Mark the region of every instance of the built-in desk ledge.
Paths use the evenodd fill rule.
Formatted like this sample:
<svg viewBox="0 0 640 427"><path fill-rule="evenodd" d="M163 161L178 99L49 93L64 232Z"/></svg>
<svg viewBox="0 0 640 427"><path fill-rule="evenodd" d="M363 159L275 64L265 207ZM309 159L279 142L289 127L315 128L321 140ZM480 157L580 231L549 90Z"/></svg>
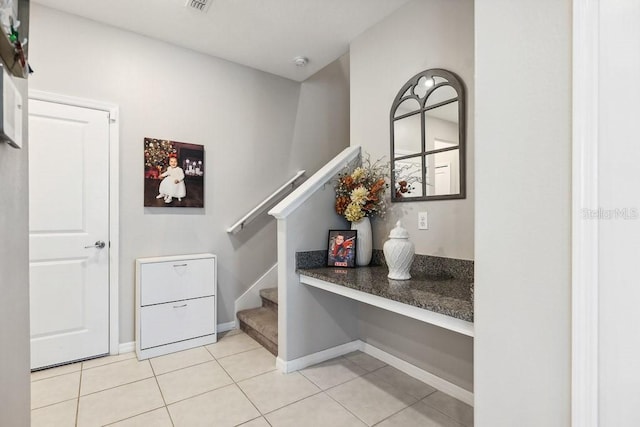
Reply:
<svg viewBox="0 0 640 427"><path fill-rule="evenodd" d="M318 266L322 260L326 260L326 251L297 253L297 264L301 283L312 286L428 323L469 336L473 336L473 261L453 260L454 271L447 271L445 258L434 257L441 268L435 275L422 271L412 271L412 279L404 281L387 279L388 270L385 265L375 265L350 269ZM425 260L423 255L423 259L417 261L418 266L432 264L434 260ZM380 262L380 251L376 251L372 264ZM464 263L470 263L470 268Z"/></svg>

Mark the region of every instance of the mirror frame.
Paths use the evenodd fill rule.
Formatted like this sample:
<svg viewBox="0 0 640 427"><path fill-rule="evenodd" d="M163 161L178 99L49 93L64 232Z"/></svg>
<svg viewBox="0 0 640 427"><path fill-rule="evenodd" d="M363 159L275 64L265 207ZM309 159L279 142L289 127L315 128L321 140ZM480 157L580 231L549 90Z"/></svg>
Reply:
<svg viewBox="0 0 640 427"><path fill-rule="evenodd" d="M466 96L463 82L457 75L450 71L442 69L428 69L417 74L408 80L395 97L390 112L390 161L391 201L396 202L428 201L439 200L462 199L466 198ZM411 197L396 197L395 162L394 121L408 117L408 115L395 116L396 111L402 102L408 99L415 99L421 107L416 114L421 114L421 151L417 153L423 159L429 154L437 154L438 150L425 150L425 124L424 113L430 109L436 108L441 105L425 107L428 98L436 89L449 85L457 92L458 110L458 145L460 184L459 192L455 194L434 195L426 196L426 184L422 182L423 188L423 196ZM413 89L423 77L427 78L438 77L446 79L446 83L438 83L429 88L422 99L414 93ZM422 160L422 178L426 172L425 160ZM409 95L405 95L409 90Z"/></svg>

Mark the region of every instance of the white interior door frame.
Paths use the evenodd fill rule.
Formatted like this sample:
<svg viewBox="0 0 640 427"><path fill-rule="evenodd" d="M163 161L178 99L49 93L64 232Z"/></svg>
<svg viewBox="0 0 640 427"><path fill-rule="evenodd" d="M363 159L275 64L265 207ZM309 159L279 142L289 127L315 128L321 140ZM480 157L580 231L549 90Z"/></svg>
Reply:
<svg viewBox="0 0 640 427"><path fill-rule="evenodd" d="M111 355L119 354L119 305L118 300L119 278L119 107L114 104L29 89L29 99L39 100L109 112L109 240L110 244L109 275L109 351Z"/></svg>
<svg viewBox="0 0 640 427"><path fill-rule="evenodd" d="M599 0L573 0L573 93L572 216L572 427L597 427L599 414L599 381L598 337L599 319L598 309L599 299L599 255L599 220L585 216L585 210L596 212L599 204L598 179L599 57Z"/></svg>

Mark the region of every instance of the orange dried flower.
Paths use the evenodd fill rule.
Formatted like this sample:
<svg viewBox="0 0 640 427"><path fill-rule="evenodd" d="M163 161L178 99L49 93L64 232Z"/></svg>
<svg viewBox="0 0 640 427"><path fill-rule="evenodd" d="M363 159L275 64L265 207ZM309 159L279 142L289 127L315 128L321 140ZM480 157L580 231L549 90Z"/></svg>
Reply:
<svg viewBox="0 0 640 427"><path fill-rule="evenodd" d="M336 198L335 207L336 211L339 215L343 215L346 209L350 202L350 198L346 197L338 197Z"/></svg>
<svg viewBox="0 0 640 427"><path fill-rule="evenodd" d="M350 188L354 185L354 181L353 178L349 175L348 175L343 178L343 180L344 184L348 187L346 188L352 189Z"/></svg>

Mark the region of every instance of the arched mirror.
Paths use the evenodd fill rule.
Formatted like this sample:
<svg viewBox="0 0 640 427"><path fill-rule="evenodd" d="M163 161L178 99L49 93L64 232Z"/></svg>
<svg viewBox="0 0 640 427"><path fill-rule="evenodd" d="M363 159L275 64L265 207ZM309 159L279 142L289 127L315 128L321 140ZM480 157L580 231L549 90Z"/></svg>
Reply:
<svg viewBox="0 0 640 427"><path fill-rule="evenodd" d="M466 109L464 87L460 78L450 71L439 69L430 69L415 75L400 90L394 101L390 112L391 164L391 198L393 202L457 199L466 197L466 120L465 113Z"/></svg>

